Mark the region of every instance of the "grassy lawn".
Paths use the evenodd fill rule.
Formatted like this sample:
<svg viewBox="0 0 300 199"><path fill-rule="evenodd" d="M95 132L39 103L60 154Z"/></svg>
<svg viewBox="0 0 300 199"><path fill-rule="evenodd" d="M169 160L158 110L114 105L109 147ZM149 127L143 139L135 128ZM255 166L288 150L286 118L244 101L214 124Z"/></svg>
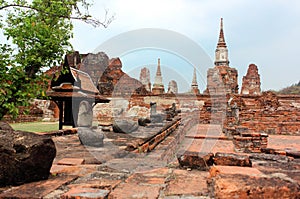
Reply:
<svg viewBox="0 0 300 199"><path fill-rule="evenodd" d="M57 122L27 122L23 123L10 123L10 124L13 128L15 130L27 131L32 132L44 132L57 131L59 128L59 123ZM72 128L72 126L64 126L63 128L65 129ZM97 126L98 124L98 123L94 121L93 124L93 126Z"/></svg>
<svg viewBox="0 0 300 199"><path fill-rule="evenodd" d="M46 132L58 130L59 127L58 122L30 122L26 123L11 123L10 125L16 130L26 131L33 132Z"/></svg>

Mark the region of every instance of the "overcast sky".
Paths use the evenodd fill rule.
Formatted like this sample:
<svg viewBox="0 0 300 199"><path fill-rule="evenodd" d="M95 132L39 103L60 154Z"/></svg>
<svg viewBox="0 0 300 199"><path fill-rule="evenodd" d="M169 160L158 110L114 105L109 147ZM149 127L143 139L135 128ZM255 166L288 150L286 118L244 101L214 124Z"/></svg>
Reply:
<svg viewBox="0 0 300 199"><path fill-rule="evenodd" d="M246 73L249 64L253 63L257 65L261 76L262 88L263 90L283 88L300 80L300 63L298 59L300 56L300 1L296 0L206 0L153 0L149 1L145 0L95 0L90 14L102 19L104 14L104 9L109 9L110 13L115 15L116 18L108 28L95 28L80 22L75 22L75 29L73 43L74 49L78 50L83 53L92 52L100 45L115 36L134 30L145 28L153 28L170 30L186 36L203 48L213 62L214 60L214 54L218 38L220 18L224 17L224 24L225 38L229 51L230 66L236 68L239 73L240 89L241 87L241 79ZM120 55L123 65L124 71L130 73L131 67L138 68L135 62L126 55ZM165 63L168 67L172 67L172 61L162 59L162 64ZM138 65L151 65L148 60L143 63L138 62ZM135 59L146 59L140 55ZM157 61L153 56L153 64L155 65ZM187 72L192 73L192 66ZM205 80L207 74L202 74ZM155 75L151 72L151 78ZM164 80L169 81L166 76ZM159 56L156 51L155 56ZM130 56L133 56L131 51Z"/></svg>

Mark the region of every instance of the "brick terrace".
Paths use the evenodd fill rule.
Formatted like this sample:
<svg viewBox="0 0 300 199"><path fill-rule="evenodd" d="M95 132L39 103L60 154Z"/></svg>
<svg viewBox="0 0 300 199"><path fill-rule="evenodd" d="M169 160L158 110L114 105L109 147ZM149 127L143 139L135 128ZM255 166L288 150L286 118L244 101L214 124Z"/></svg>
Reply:
<svg viewBox="0 0 300 199"><path fill-rule="evenodd" d="M269 161L263 158L263 154L257 154L253 160L253 168L230 166L214 166L208 171L200 171L180 168L176 158L177 149L200 152L206 151L230 153L234 153L232 141L227 139L221 132L221 127L217 125L195 124L190 123L190 130L183 131L183 125L162 142L150 153L134 153L125 151L125 146L121 144L115 145L114 141L122 142L122 137L109 138L107 132L103 148L86 147L81 145L76 134L72 134L53 137L58 152L51 169L51 175L48 180L26 184L16 187L1 188L0 198L128 198L231 198L234 194L242 198L247 198L247 194L254 197L258 196L263 197L273 196L284 193L283 198L299 198L300 168L300 160L277 155L275 159L270 154ZM296 136L270 135L268 146L279 150L294 149L300 150L300 137ZM184 139L180 133L184 132ZM180 139L184 140L179 144Z"/></svg>

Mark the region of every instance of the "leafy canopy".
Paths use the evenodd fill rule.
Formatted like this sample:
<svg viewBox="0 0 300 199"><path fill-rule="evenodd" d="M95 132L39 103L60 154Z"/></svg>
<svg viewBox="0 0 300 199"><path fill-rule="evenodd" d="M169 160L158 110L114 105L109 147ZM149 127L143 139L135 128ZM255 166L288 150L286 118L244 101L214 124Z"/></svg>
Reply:
<svg viewBox="0 0 300 199"><path fill-rule="evenodd" d="M106 16L104 23L92 18L88 13L88 9L91 5L85 0L34 0L30 1L20 0L0 0L0 27L8 41L0 41L0 121L7 112L14 116L18 116L18 106L28 106L30 99L44 96L45 78L41 71L52 66L61 63L63 55L72 48L70 40L73 37L72 28L73 30L72 19L82 20L95 26L102 26L106 27L113 19Z"/></svg>

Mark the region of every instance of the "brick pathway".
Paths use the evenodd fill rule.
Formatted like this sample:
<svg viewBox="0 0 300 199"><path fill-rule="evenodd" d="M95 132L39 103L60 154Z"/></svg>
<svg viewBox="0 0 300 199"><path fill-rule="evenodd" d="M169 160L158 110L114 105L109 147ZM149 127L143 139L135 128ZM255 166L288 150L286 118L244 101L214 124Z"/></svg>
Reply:
<svg viewBox="0 0 300 199"><path fill-rule="evenodd" d="M300 136L288 136L282 135L269 135L268 142L268 147L282 150L287 149L294 149L298 151L300 151Z"/></svg>
<svg viewBox="0 0 300 199"><path fill-rule="evenodd" d="M214 153L219 152L223 152L234 153L234 147L232 141L227 139L222 132L221 126L220 125L216 125L198 124L199 125L195 125L186 135L185 138L182 143L181 146L180 150L184 150L198 152L212 152Z"/></svg>
<svg viewBox="0 0 300 199"><path fill-rule="evenodd" d="M176 199L181 198L206 199L211 198L212 188L217 185L223 188L219 192L216 186L216 195L224 193L231 195L234 191L243 194L247 194L247 189L241 189L237 186L241 179L252 179L251 183L246 185L256 193L256 181L251 177L255 176L259 182L270 182L264 178L271 172L274 173L283 172L289 176L284 179L299 181L300 178L296 174L300 174L300 163L294 162L286 163L286 167L282 167L280 162L256 161L253 168L221 166L212 167L209 171L188 170L180 168L175 155L171 149L177 148L174 144L178 138L173 134L155 148L152 152L144 154L138 154L124 151L124 146L119 146L112 143L112 139L105 138L104 147L100 148L86 147L81 145L76 134L61 136L53 137L57 148L57 155L51 169L51 176L48 180L31 183L11 188L5 188L0 190L0 198L63 198L67 199L76 198L163 198ZM221 127L217 125L207 125L197 124L187 132L178 149L197 152L215 152L234 153L233 145L232 141L227 139L221 132ZM269 138L269 147L280 149L290 148L300 150L300 136L289 136L271 135ZM289 189L281 189L287 191L296 189L294 184L288 184ZM166 161L165 155L171 156L167 159L173 159L169 164ZM293 168L293 174L290 172L288 168ZM276 178L275 183L282 182ZM274 177L268 177L271 181ZM273 193L277 191L272 189ZM168 153L164 152L168 149ZM240 177L233 177L236 175Z"/></svg>

